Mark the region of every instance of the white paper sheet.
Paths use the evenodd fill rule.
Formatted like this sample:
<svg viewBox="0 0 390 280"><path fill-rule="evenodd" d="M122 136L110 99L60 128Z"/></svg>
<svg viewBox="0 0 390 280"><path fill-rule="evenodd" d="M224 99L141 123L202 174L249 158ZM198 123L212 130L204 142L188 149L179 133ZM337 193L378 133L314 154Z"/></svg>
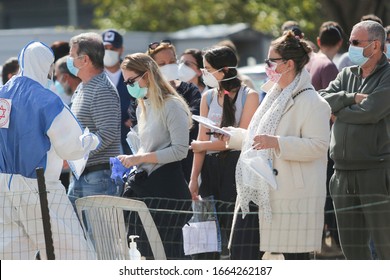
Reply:
<svg viewBox="0 0 390 280"><path fill-rule="evenodd" d="M219 127L217 127L215 123L209 119L201 116L196 115L192 115L192 119L193 119L198 122L202 125L210 129L214 132L231 136L231 133L222 129Z"/></svg>
<svg viewBox="0 0 390 280"><path fill-rule="evenodd" d="M183 227L183 241L184 251L185 255L189 255L208 252L218 252L218 243L216 221L206 221L202 222L189 223Z"/></svg>

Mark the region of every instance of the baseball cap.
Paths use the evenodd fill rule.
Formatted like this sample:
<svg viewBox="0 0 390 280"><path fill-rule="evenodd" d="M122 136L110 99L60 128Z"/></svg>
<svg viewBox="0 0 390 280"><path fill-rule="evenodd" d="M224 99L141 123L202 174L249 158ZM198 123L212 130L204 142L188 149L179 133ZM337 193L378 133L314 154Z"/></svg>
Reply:
<svg viewBox="0 0 390 280"><path fill-rule="evenodd" d="M117 31L113 29L111 29L104 31L102 34L102 38L104 45L108 45L109 44L113 46L115 48L121 48L123 44L123 37Z"/></svg>

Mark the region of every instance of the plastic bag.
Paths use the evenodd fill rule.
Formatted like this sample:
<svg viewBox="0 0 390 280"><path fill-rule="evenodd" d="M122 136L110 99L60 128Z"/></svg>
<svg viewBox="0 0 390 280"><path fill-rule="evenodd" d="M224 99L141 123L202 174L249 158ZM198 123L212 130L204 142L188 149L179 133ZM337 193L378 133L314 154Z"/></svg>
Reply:
<svg viewBox="0 0 390 280"><path fill-rule="evenodd" d="M140 144L140 140L137 132L136 129L130 128L130 131L128 132L126 140L134 156L137 152L138 152Z"/></svg>
<svg viewBox="0 0 390 280"><path fill-rule="evenodd" d="M209 252L222 252L221 232L217 217L214 198L211 196L193 202L192 205L193 211L193 215L189 222L183 227L183 243L185 255L190 255Z"/></svg>

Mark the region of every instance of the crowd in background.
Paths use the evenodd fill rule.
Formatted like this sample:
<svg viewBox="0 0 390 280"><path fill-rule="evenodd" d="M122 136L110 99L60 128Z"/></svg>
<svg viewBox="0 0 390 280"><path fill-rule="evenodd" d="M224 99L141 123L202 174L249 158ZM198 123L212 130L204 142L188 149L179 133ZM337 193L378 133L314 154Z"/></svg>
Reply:
<svg viewBox="0 0 390 280"><path fill-rule="evenodd" d="M42 244L42 231L28 228L25 213L33 203L19 192L36 192L34 168L43 166L52 191L61 195L49 197L50 212L61 228L73 238L72 247L59 240L54 240L59 258L89 259L95 256L87 248L76 213L65 208L76 209L75 201L79 198L102 194L143 200L150 209L161 209L151 212L169 259L269 259L276 258L308 260L312 257L358 259L390 259L390 167L390 126L390 26L384 27L382 21L374 15L365 15L347 34L336 21L326 21L321 25L316 40L309 40L297 22L288 20L281 28L281 36L271 42L265 64L268 79L259 92L255 90L252 81L238 70L238 53L232 41L225 41L203 50L189 48L179 55L171 41L151 42L141 53L125 54L122 35L112 28L101 33L83 33L73 37L67 42L53 42L50 47L40 42L31 42L24 47L18 57L11 57L3 65L0 92L0 152L1 192L4 197L0 223L5 236L0 242L0 259L31 259ZM188 214L178 214L174 211L191 212L191 202L208 197L215 199L217 216L222 235L222 251L184 256L182 228L192 216ZM137 167L121 181L112 179L112 158L117 158L126 169ZM224 134L192 120L193 115L205 118L229 133ZM152 256L141 228L139 248L147 259ZM139 137L138 150L133 150L126 136L133 130ZM275 183L265 179L261 172L264 163L270 168ZM350 48L334 62L346 40ZM15 196L25 203L15 205ZM129 233L135 229L130 224Z"/></svg>

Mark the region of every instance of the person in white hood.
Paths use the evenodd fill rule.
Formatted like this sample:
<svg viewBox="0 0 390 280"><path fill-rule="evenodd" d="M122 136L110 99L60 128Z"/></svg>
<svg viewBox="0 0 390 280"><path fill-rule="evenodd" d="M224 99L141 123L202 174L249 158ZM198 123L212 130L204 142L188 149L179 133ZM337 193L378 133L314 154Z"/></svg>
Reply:
<svg viewBox="0 0 390 280"><path fill-rule="evenodd" d="M0 259L33 259L38 249L42 259L46 258L44 237L36 173L36 168L40 167L44 169L55 259L86 259L91 256L80 224L71 204L59 179L61 171L63 160L74 160L79 159L89 152L84 146L94 150L99 143L97 136L88 137L88 145L82 144L83 132L75 117L57 95L47 88L52 80L54 56L51 48L40 42L33 41L26 45L22 50L19 56L20 72L0 89L0 231L3 235L0 239Z"/></svg>

